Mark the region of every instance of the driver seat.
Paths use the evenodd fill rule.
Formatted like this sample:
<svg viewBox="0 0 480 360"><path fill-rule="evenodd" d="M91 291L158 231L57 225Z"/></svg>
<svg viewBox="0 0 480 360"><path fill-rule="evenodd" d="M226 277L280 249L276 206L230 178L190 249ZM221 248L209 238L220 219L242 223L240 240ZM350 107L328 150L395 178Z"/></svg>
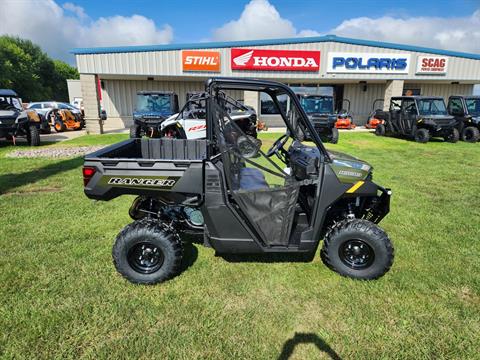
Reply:
<svg viewBox="0 0 480 360"><path fill-rule="evenodd" d="M269 185L266 181L264 174L259 170L255 168L244 167L240 169L240 184L239 188L242 190L252 190L269 189Z"/></svg>

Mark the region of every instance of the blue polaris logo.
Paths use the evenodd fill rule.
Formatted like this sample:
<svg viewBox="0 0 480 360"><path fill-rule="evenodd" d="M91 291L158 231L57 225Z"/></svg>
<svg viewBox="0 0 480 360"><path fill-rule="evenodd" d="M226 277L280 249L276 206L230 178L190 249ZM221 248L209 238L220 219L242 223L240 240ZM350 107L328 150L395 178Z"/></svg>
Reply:
<svg viewBox="0 0 480 360"><path fill-rule="evenodd" d="M408 63L408 58L378 58L374 57L366 59L362 57L333 57L332 62L332 69L344 68L350 70L394 70L401 71L407 69Z"/></svg>

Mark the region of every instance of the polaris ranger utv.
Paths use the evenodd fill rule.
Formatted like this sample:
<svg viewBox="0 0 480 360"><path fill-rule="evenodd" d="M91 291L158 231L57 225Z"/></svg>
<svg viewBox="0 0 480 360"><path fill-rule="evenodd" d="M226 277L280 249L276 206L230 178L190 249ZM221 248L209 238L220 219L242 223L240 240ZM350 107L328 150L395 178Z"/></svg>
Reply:
<svg viewBox="0 0 480 360"><path fill-rule="evenodd" d="M174 114L178 113L179 109L178 100L178 96L174 92L156 91L141 91L137 93L136 100L136 108L133 114L133 124L130 128L130 138L139 138L145 135L152 137L159 137L161 123L167 118Z"/></svg>
<svg viewBox="0 0 480 360"><path fill-rule="evenodd" d="M393 135L411 138L420 143L426 143L433 137L443 137L445 141L456 143L459 139L459 133L455 126L456 122L452 116L448 115L443 98L439 97L411 96L391 97L390 107L388 112L380 111L376 111L375 116L380 119L384 119L384 123L378 124L374 131L377 136Z"/></svg>
<svg viewBox="0 0 480 360"><path fill-rule="evenodd" d="M303 109L307 115L313 126L313 127L323 142L329 142L334 144L338 143L339 136L339 132L335 125L337 121L337 115L334 109L334 100L333 96L325 95L316 95L301 93L297 93L298 98ZM308 130L306 136L310 138Z"/></svg>
<svg viewBox="0 0 480 360"><path fill-rule="evenodd" d="M0 89L0 138L12 139L15 144L15 138L19 136L22 137L26 137L29 145L32 146L40 146L40 132L46 120L33 110L25 110L23 109L21 100L13 90L5 89ZM47 123L48 128L49 130L49 124Z"/></svg>
<svg viewBox="0 0 480 360"><path fill-rule="evenodd" d="M83 171L85 194L92 199L109 200L124 194L138 195L129 212L134 222L126 226L118 235L112 251L114 264L118 272L133 283L153 284L164 281L179 273L183 254L183 243L197 239L220 255L237 254L304 254L312 258L322 238L321 260L331 269L344 276L359 279L376 279L385 274L392 266L394 254L393 247L387 235L377 224L388 214L391 191L372 182L372 166L348 155L326 151L294 92L286 85L272 81L224 78L212 78L206 84L207 139L195 139L147 138L126 140L86 156ZM284 121L287 131L272 143L268 151L258 150L256 154L245 154L242 144L249 139L229 116L224 91L236 89L262 92L270 96ZM278 101L286 96L290 99L291 108L287 115ZM309 146L303 143L306 130L311 134L314 145Z"/></svg>
<svg viewBox="0 0 480 360"><path fill-rule="evenodd" d="M454 116L457 123L457 128L459 132L461 140L472 143L477 142L480 138L480 96L450 96L448 103L448 111L450 115Z"/></svg>

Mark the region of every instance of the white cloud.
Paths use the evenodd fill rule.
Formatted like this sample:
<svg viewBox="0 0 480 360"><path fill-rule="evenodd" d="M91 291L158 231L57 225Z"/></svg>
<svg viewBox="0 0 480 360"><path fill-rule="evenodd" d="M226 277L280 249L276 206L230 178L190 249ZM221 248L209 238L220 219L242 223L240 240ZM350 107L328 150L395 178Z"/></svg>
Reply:
<svg viewBox="0 0 480 360"><path fill-rule="evenodd" d="M266 0L251 0L245 7L241 15L237 20L233 20L214 30L213 35L214 40L224 41L229 40L245 40L289 37L304 36L313 36L319 34L312 30L303 30L298 33L291 21L282 17L273 5Z"/></svg>
<svg viewBox="0 0 480 360"><path fill-rule="evenodd" d="M434 17L421 17L399 18L388 16L377 18L362 17L345 20L338 26L331 31L335 35L350 37L408 44L470 52L480 52L480 8L470 16L450 18Z"/></svg>
<svg viewBox="0 0 480 360"><path fill-rule="evenodd" d="M43 50L53 57L73 62L73 57L69 52L72 48L83 47L129 45L158 44L170 43L173 38L173 29L167 24L157 27L153 20L140 15L103 17L96 20L90 19L83 8L72 3L65 3L62 8L53 0L43 0L35 2L33 7L31 2L12 0L4 0L0 17L0 35L4 34L13 35L29 39L41 46Z"/></svg>

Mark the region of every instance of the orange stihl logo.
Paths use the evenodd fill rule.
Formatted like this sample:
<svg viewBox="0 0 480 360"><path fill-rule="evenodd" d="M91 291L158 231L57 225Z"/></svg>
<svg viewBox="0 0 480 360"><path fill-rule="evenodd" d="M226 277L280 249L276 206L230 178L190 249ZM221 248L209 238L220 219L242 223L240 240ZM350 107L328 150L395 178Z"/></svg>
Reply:
<svg viewBox="0 0 480 360"><path fill-rule="evenodd" d="M182 53L182 59L183 71L203 71L220 72L220 52L208 51L184 50Z"/></svg>

